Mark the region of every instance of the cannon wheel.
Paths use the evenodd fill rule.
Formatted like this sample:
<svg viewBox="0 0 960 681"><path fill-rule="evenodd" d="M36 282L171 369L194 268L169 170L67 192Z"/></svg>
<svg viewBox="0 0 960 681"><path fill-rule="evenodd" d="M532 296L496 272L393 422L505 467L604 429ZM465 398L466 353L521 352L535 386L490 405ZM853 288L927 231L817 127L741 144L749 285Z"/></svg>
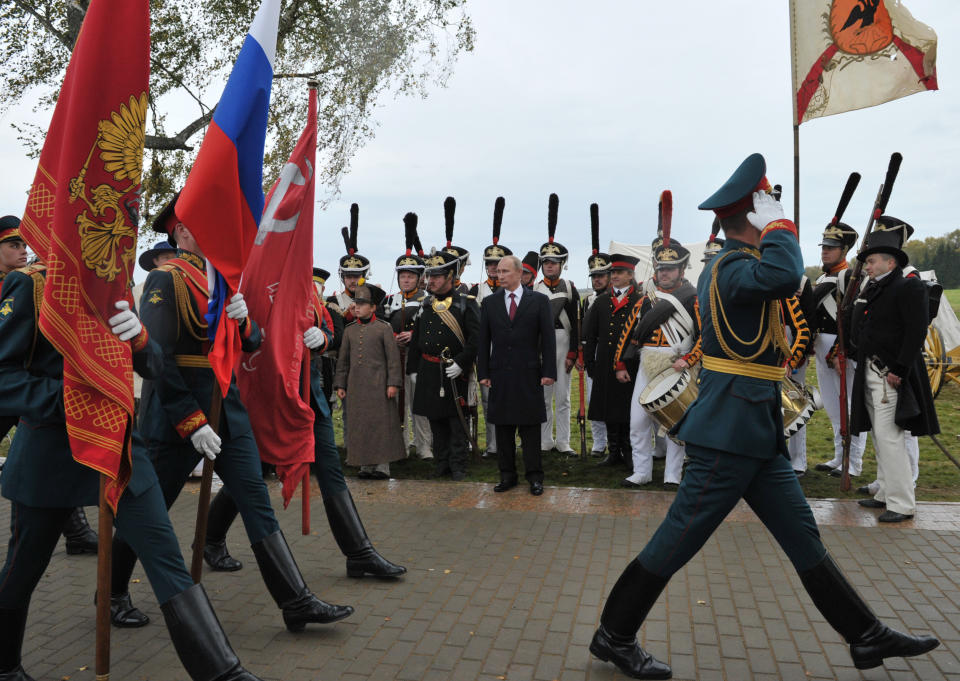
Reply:
<svg viewBox="0 0 960 681"><path fill-rule="evenodd" d="M932 394L935 399L943 387L946 362L946 353L941 336L935 327L929 326L924 346L923 353Z"/></svg>

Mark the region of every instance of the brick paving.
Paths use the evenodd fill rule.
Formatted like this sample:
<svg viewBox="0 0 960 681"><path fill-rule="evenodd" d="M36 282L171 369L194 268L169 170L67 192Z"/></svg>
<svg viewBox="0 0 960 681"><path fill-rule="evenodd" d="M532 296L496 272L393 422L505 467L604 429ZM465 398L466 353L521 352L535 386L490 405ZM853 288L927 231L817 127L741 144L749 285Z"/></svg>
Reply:
<svg viewBox="0 0 960 681"><path fill-rule="evenodd" d="M407 578L396 582L346 579L343 559L330 536L318 492L312 499L312 536L300 535L298 499L277 515L311 589L327 601L353 604L357 613L343 622L289 634L262 583L239 520L229 535L229 546L245 567L239 573L205 573L204 583L233 645L247 667L266 680L419 681L559 681L624 679L612 666L593 659L586 650L605 597L625 564L639 551L663 517L672 494L548 487L543 497L533 499L522 486L501 496L484 483L384 482L349 481L370 536L383 555L408 567ZM813 607L786 558L746 506L735 510L699 555L674 577L641 632L643 645L672 664L676 680L773 679L960 680L960 504L921 504L913 526L875 526L875 514L850 501L814 501L825 543L856 586L886 622L917 633L932 632L944 642L934 653L863 673L854 669L842 642ZM93 680L93 591L96 560L91 556L67 557L61 544L34 596L24 647L24 667L37 679ZM187 678L173 651L151 590L139 566L131 589L134 600L154 621L139 630L114 630L112 679L170 681ZM195 514L197 485L190 482L172 512L187 557ZM8 527L9 505L2 504L0 523ZM281 508L278 486L270 485L275 508Z"/></svg>

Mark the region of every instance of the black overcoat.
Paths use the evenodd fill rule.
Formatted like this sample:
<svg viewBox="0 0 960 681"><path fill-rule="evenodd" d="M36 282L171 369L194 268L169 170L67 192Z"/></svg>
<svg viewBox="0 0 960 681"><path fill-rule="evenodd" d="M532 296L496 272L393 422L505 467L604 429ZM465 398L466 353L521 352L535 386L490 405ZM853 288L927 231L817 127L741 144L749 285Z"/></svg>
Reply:
<svg viewBox="0 0 960 681"><path fill-rule="evenodd" d="M505 302L505 290L501 289L481 302L481 308L477 367L479 380L489 379L491 383L486 417L489 422L502 425L529 425L546 422L546 414L541 377L556 379L556 338L551 307L546 295L530 290L523 292L513 320L509 318Z"/></svg>
<svg viewBox="0 0 960 681"><path fill-rule="evenodd" d="M624 363L631 379L627 384L616 380L615 358L618 341L632 309L642 296L632 286L630 291L620 302L616 302L608 291L599 295L591 307L583 328L585 364L588 372L593 381L593 387L591 391L588 418L609 423L629 423L631 401L638 368L638 361L632 360Z"/></svg>
<svg viewBox="0 0 960 681"><path fill-rule="evenodd" d="M846 328L850 329L849 338L849 354L857 360L851 407L851 433L870 431L871 425L865 403L865 379L869 361L875 356L890 372L902 378L895 420L897 425L917 436L940 433L939 426L922 352L928 325L928 307L926 287L919 278L904 277L901 268L897 268L874 285L868 285L860 294L848 314Z"/></svg>

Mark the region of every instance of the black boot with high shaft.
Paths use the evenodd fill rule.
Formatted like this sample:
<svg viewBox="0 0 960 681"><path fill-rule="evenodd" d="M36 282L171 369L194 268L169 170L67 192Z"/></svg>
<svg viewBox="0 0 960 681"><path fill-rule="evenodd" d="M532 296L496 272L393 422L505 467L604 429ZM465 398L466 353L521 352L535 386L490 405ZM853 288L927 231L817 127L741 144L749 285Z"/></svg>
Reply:
<svg viewBox="0 0 960 681"><path fill-rule="evenodd" d="M821 562L809 570L800 573L801 581L814 603L829 623L845 640L850 646L850 651L855 667L859 669L870 669L881 665L884 658L917 656L930 651L939 645L939 640L929 636L911 636L894 630L881 622L848 581L830 555L826 554Z"/></svg>
<svg viewBox="0 0 960 681"><path fill-rule="evenodd" d="M668 581L647 571L635 558L623 572L607 598L601 618L601 623L594 635L589 648L591 653L599 659L613 663L627 676L637 679L669 679L673 675L670 666L658 660L639 646L636 637L641 625L664 589Z"/></svg>
<svg viewBox="0 0 960 681"><path fill-rule="evenodd" d="M96 533L88 524L83 507L75 507L62 525L62 533L66 540L66 552L70 555L89 553L96 554L98 550L98 537Z"/></svg>
<svg viewBox="0 0 960 681"><path fill-rule="evenodd" d="M22 608L12 609L0 608L0 681L36 681L24 671L21 664L21 653L28 611L28 605Z"/></svg>
<svg viewBox="0 0 960 681"><path fill-rule="evenodd" d="M324 497L324 504L331 531L340 549L346 557L346 567L348 576L358 578L368 575L383 578L396 578L406 573L406 568L392 563L381 556L373 546L367 535L349 490L345 490L337 494Z"/></svg>
<svg viewBox="0 0 960 681"><path fill-rule="evenodd" d="M268 590L283 613L283 618L288 630L292 632L302 631L307 623L332 623L343 619L355 612L351 606L332 605L319 599L311 593L303 578L281 531L278 530L252 546L261 573Z"/></svg>
<svg viewBox="0 0 960 681"><path fill-rule="evenodd" d="M192 681L263 681L243 668L214 612L202 585L197 584L176 595L161 606L170 637L180 660Z"/></svg>
<svg viewBox="0 0 960 681"><path fill-rule="evenodd" d="M233 498L226 492L225 488L221 488L210 504L208 512L208 523L203 553L204 559L212 570L230 572L242 569L242 563L230 555L226 543L226 535L239 510Z"/></svg>

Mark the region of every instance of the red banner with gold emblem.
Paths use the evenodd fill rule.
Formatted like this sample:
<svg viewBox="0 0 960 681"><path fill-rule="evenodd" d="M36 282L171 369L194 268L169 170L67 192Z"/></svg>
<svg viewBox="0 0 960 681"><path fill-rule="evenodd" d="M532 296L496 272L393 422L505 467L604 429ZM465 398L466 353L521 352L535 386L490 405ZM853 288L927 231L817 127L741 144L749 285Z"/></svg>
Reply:
<svg viewBox="0 0 960 681"><path fill-rule="evenodd" d="M136 247L149 72L149 6L147 0L91 0L65 75L20 227L25 240L47 266L45 289L39 315L39 329L64 358L64 408L73 459L108 476L107 500L114 512L131 475L130 439L133 407L131 343L117 340L106 321L116 313L115 301L131 300L130 287Z"/></svg>

